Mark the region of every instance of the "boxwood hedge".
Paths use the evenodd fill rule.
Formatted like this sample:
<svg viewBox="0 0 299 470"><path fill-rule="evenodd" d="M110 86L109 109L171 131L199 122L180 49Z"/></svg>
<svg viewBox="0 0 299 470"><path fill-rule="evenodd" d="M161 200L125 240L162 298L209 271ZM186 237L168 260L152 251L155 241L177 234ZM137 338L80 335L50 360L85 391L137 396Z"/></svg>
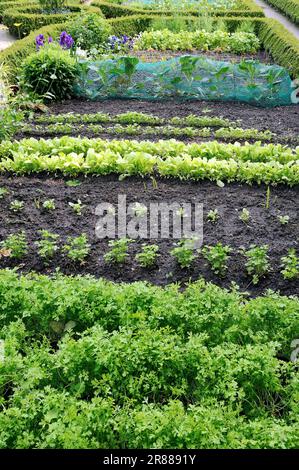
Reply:
<svg viewBox="0 0 299 470"><path fill-rule="evenodd" d="M267 2L276 8L281 11L297 24L299 24L299 0L267 0Z"/></svg>
<svg viewBox="0 0 299 470"><path fill-rule="evenodd" d="M135 15L139 15L143 14L148 15L154 15L165 16L173 14L173 10L154 10L137 8L110 2L108 1L94 0L92 5L100 8L106 18L115 18L123 16ZM236 17L240 16L245 17L263 17L264 15L263 10L250 0L242 0L242 7L238 10L219 10L214 12L213 15L218 17L229 16ZM184 15L189 16L199 16L200 12L197 10L184 10Z"/></svg>
<svg viewBox="0 0 299 470"><path fill-rule="evenodd" d="M2 16L2 21L9 29L10 33L19 38L22 38L31 32L45 25L63 23L68 19L75 16L83 10L94 11L101 14L100 10L95 7L91 7L83 5L78 5L78 3L72 3L68 5L69 13L51 14L45 14L41 9L39 5L35 5L25 6L21 4L16 4L3 11Z"/></svg>

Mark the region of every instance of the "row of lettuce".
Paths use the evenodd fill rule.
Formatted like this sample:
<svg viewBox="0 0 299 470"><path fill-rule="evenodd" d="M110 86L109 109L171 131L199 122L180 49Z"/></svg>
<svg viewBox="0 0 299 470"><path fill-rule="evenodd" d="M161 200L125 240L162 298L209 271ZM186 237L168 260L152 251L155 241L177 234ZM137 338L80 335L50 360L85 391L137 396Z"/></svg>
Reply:
<svg viewBox="0 0 299 470"><path fill-rule="evenodd" d="M124 177L134 175L145 177L151 176L172 177L181 179L200 180L206 179L218 182L224 181L229 182L237 181L247 183L285 184L293 186L299 183L298 149L290 149L283 146L270 144L263 146L259 143L242 145L238 144L223 144L216 142L186 145L176 141L147 142L127 141L110 141L64 137L50 140L40 140L30 139L17 142L3 142L0 147L0 171L21 175L44 172L53 173L61 172L66 175L97 175L118 174Z"/></svg>
<svg viewBox="0 0 299 470"><path fill-rule="evenodd" d="M238 290L228 291L202 281L191 283L183 291L176 284L161 288L140 282L132 284L115 284L90 277L68 277L58 274L51 278L34 274L22 275L10 270L0 270L0 323L1 327L0 388L1 411L0 416L0 448L7 448L291 448L298 448L298 366L295 361L299 322L299 299L285 297L269 292L263 297L248 300Z"/></svg>

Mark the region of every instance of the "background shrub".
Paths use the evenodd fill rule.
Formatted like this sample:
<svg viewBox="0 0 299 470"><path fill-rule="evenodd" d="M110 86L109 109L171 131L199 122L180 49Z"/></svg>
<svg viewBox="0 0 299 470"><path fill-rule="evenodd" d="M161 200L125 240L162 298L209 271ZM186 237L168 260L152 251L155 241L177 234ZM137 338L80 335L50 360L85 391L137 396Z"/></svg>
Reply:
<svg viewBox="0 0 299 470"><path fill-rule="evenodd" d="M96 13L90 13L83 16L80 15L68 23L67 22L66 28L69 33L74 38L76 45L80 46L83 50L91 50L92 48L96 48L100 46L107 41L109 37L112 33L112 28L110 24L103 18Z"/></svg>
<svg viewBox="0 0 299 470"><path fill-rule="evenodd" d="M66 8L66 0L38 0L38 1L40 5L45 11L50 12L58 12Z"/></svg>

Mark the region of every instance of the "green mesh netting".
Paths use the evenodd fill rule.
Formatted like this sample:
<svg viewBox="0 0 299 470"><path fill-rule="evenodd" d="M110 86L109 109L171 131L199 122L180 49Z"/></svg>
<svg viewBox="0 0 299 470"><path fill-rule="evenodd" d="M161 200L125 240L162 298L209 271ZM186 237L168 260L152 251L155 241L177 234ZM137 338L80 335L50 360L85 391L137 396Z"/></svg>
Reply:
<svg viewBox="0 0 299 470"><path fill-rule="evenodd" d="M246 102L264 107L286 105L292 104L291 97L292 91L292 81L286 69L276 65L266 65L256 61L248 60L237 63L213 60L200 56L189 56L185 55L162 62L149 63L140 61L137 57L123 57L116 59L109 59L93 62L85 61L81 63L81 76L74 89L76 95L96 101L111 98L116 98L150 100L160 100L173 98L184 100L217 100Z"/></svg>

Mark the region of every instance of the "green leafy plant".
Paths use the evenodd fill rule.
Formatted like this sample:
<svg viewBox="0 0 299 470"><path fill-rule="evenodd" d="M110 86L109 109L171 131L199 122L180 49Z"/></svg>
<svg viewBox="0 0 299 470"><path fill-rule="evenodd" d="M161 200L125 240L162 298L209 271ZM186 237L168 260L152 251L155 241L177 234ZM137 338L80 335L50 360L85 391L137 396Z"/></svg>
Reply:
<svg viewBox="0 0 299 470"><path fill-rule="evenodd" d="M295 249L290 249L287 255L281 258L281 263L282 261L281 267L283 268L281 272L284 279L287 280L293 280L299 277L299 260Z"/></svg>
<svg viewBox="0 0 299 470"><path fill-rule="evenodd" d="M160 255L158 254L159 250L159 246L152 244L154 245L143 244L142 247L142 251L136 255L136 259L139 264L144 268L150 268L156 265L157 264L157 260Z"/></svg>
<svg viewBox="0 0 299 470"><path fill-rule="evenodd" d="M207 215L208 222L209 221L213 223L216 223L219 219L219 213L217 209L213 209L215 210L210 210Z"/></svg>
<svg viewBox="0 0 299 470"><path fill-rule="evenodd" d="M80 216L82 215L82 212L85 207L85 206L81 201L79 198L78 201L75 203L69 202L69 205L76 214Z"/></svg>
<svg viewBox="0 0 299 470"><path fill-rule="evenodd" d="M21 212L24 208L25 206L24 201L22 201L15 199L10 204L10 210L14 212Z"/></svg>
<svg viewBox="0 0 299 470"><path fill-rule="evenodd" d="M38 253L41 258L46 262L50 259L52 259L57 252L59 248L57 244L58 238L59 240L59 235L50 232L46 230L42 230L39 232L41 235L41 239L35 243L38 249Z"/></svg>
<svg viewBox="0 0 299 470"><path fill-rule="evenodd" d="M147 213L147 207L144 205L137 202L134 206L133 209L134 215L137 217L144 217Z"/></svg>
<svg viewBox="0 0 299 470"><path fill-rule="evenodd" d="M21 67L21 79L23 88L28 91L32 91L38 95L47 99L53 99L59 101L66 99L72 96L74 83L78 73L77 61L70 55L69 51L64 50L58 45L51 44L43 47L38 51L32 54L26 58Z"/></svg>
<svg viewBox="0 0 299 470"><path fill-rule="evenodd" d="M133 240L126 238L122 238L118 240L110 240L108 245L110 249L104 256L105 263L124 264L128 257L128 253L129 245Z"/></svg>
<svg viewBox="0 0 299 470"><path fill-rule="evenodd" d="M72 37L75 41L77 47L78 45L82 50L90 51L96 48L103 48L107 42L109 37L112 33L112 26L98 13L86 13L82 15L79 15L69 22L67 23L66 28L68 32Z"/></svg>
<svg viewBox="0 0 299 470"><path fill-rule="evenodd" d="M0 187L0 199L1 199L8 194L9 190L8 192L7 188L3 187Z"/></svg>
<svg viewBox="0 0 299 470"><path fill-rule="evenodd" d="M268 251L269 247L266 245L261 246L251 245L250 249L246 250L242 247L241 251L247 260L245 266L248 274L252 277L252 281L254 285L258 284L261 278L268 274L270 270Z"/></svg>
<svg viewBox="0 0 299 470"><path fill-rule="evenodd" d="M6 256L17 259L21 259L26 255L28 251L28 247L26 239L26 235L24 231L22 231L19 233L9 235L6 239L0 242L2 249L2 257L3 255L3 249Z"/></svg>
<svg viewBox="0 0 299 470"><path fill-rule="evenodd" d="M89 246L87 235L83 233L79 236L74 238L68 236L67 243L63 246L62 250L70 260L83 264L86 258L90 252L90 244Z"/></svg>
<svg viewBox="0 0 299 470"><path fill-rule="evenodd" d="M281 225L287 225L289 223L290 219L291 218L287 215L283 215L285 216L278 216L278 219Z"/></svg>
<svg viewBox="0 0 299 470"><path fill-rule="evenodd" d="M17 131L21 129L24 118L24 113L8 106L0 107L0 119L1 123L0 130L0 141L11 138L15 135ZM1 96L1 89L0 94Z"/></svg>
<svg viewBox="0 0 299 470"><path fill-rule="evenodd" d="M195 253L195 240L193 239L181 239L176 245L170 252L171 256L173 256L174 257L181 268L190 268L195 260L197 256Z"/></svg>
<svg viewBox="0 0 299 470"><path fill-rule="evenodd" d="M241 214L239 215L239 219L246 224L248 224L250 219L250 213L248 209L244 208L243 207Z"/></svg>
<svg viewBox="0 0 299 470"><path fill-rule="evenodd" d="M81 185L81 182L78 180L70 180L66 182L66 185L70 187L77 187Z"/></svg>
<svg viewBox="0 0 299 470"><path fill-rule="evenodd" d="M45 200L42 205L43 208L48 211L54 211L56 209L55 200L53 199L48 199L50 200Z"/></svg>
<svg viewBox="0 0 299 470"><path fill-rule="evenodd" d="M223 246L220 242L213 246L206 246L202 248L200 252L202 253L204 257L209 263L213 272L223 277L227 269L227 262L230 254L232 250L229 246Z"/></svg>

